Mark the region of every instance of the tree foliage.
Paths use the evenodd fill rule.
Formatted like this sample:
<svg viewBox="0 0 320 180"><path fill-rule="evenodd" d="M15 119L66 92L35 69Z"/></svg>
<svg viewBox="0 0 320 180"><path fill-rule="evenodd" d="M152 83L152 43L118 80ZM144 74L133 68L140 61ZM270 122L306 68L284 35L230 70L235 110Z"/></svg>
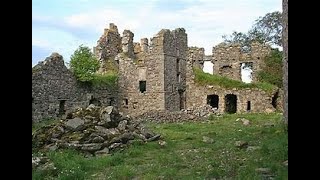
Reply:
<svg viewBox="0 0 320 180"><path fill-rule="evenodd" d="M263 43L273 45L282 46L282 15L280 12L276 11L271 13L267 13L264 17L259 17L261 18L257 19L253 27L249 32L249 34L253 36L252 39L257 39Z"/></svg>
<svg viewBox="0 0 320 180"><path fill-rule="evenodd" d="M243 52L249 52L251 49L251 42L258 42L264 44L279 46L282 46L282 14L278 11L274 11L276 12L268 13L264 17L260 17L256 20L251 28L247 33L240 32L234 31L231 35L227 36L226 35L222 36L222 37L226 43L239 43ZM264 58L265 65L259 73L258 71L258 80L262 82L266 82L275 85L279 87L283 87L282 78L283 71L282 70L282 56L283 58L282 52L277 49L272 49L271 54Z"/></svg>
<svg viewBox="0 0 320 180"><path fill-rule="evenodd" d="M283 53L277 49L272 49L271 53L267 56L264 59L264 66L263 66L261 71L258 72L258 80L261 82L266 82L277 86L281 88L282 86L283 88L282 77L283 74L282 69L282 63Z"/></svg>
<svg viewBox="0 0 320 180"><path fill-rule="evenodd" d="M276 12L268 13L263 17L259 17L255 22L249 31L246 33L234 31L231 35L227 36L228 35L223 35L222 37L226 43L239 43L244 51L249 51L250 49L250 44L254 41L259 42L263 44L267 44L271 45L282 46L282 14L278 11L274 11Z"/></svg>
<svg viewBox="0 0 320 180"><path fill-rule="evenodd" d="M97 71L99 67L99 63L91 51L90 48L82 45L80 45L78 49L75 50L74 54L71 55L70 63L70 67L72 71L79 81L84 82L88 82L93 80L95 76L94 75L96 71Z"/></svg>

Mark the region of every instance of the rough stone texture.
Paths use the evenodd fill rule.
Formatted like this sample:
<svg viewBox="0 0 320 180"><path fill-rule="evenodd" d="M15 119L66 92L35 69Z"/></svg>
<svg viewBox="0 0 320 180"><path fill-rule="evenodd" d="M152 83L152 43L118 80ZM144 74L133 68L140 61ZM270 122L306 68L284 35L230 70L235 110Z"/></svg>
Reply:
<svg viewBox="0 0 320 180"><path fill-rule="evenodd" d="M116 25L112 23L109 24L109 30L108 28L104 29L104 32L97 42L97 46L93 48L93 51L96 56L100 62L101 64L99 71L101 73L107 72L109 67L110 69L110 64L112 64L112 66L115 66L114 59L115 56L122 51L121 44L121 37L119 33L118 34L118 29Z"/></svg>
<svg viewBox="0 0 320 180"><path fill-rule="evenodd" d="M32 168L33 170L36 169L45 173L56 174L58 169L54 166L53 162L50 161L50 159L44 156L42 155L44 154L39 154L36 156L35 157L32 153Z"/></svg>
<svg viewBox="0 0 320 180"><path fill-rule="evenodd" d="M248 142L244 141L236 141L235 144L235 146L241 149L243 148L247 148L248 146Z"/></svg>
<svg viewBox="0 0 320 180"><path fill-rule="evenodd" d="M142 114L136 117L137 120L145 121L149 121L161 123L165 122L166 123L176 122L193 121L200 121L204 120L203 116L195 115L195 113L191 111L186 112L184 111L179 111L171 112L166 110L162 110L162 111L157 110L155 111L150 111Z"/></svg>
<svg viewBox="0 0 320 180"><path fill-rule="evenodd" d="M184 97L186 73L186 68L187 36L184 29L179 28L172 31L168 30L161 30L155 37L151 38L151 42L150 47L146 38L141 39L141 52L137 47L134 53L138 55L134 58L122 54L118 54L117 59L119 59L119 77L120 97L122 100L122 104L119 109L126 114L129 114L133 116L147 112L151 110L164 110L175 111L180 110L180 100L185 102ZM140 92L139 81L146 81L146 92ZM181 106L185 105L181 102Z"/></svg>
<svg viewBox="0 0 320 180"><path fill-rule="evenodd" d="M43 127L35 131L32 135L32 147L39 150L44 149L48 149L48 147L56 146L56 148L69 148L98 155L109 153L109 150L113 151L117 149L122 148L134 140L138 140L144 142L157 141L161 136L147 129L146 129L144 125L137 121L133 121L131 117L125 117L118 113L117 109L112 106L103 107L94 106L90 108L81 108L72 113L75 118L73 119L63 121L63 120L51 125ZM100 123L106 120L99 115L105 112L110 115L110 122L115 122L112 125L104 123L101 126ZM94 117L89 120L85 118L89 116ZM85 127L80 129L79 126ZM61 129L65 129L62 133ZM54 135L56 134L61 134L58 136ZM122 129L118 129L119 126Z"/></svg>
<svg viewBox="0 0 320 180"><path fill-rule="evenodd" d="M207 104L207 95L218 95L219 99L217 112L221 113L225 113L225 96L228 94L232 94L237 96L237 100L236 104L237 108L236 113L260 112L274 112L275 110L271 103L273 98L271 98L272 94L269 94L264 91L260 89L225 89L220 87L206 86L200 86L196 84L191 84L193 85L189 86L191 91L187 90L187 94L188 98L187 101L187 105L188 109L192 107L201 107ZM251 107L250 111L247 110L247 102L250 101Z"/></svg>
<svg viewBox="0 0 320 180"><path fill-rule="evenodd" d="M39 62L36 66L32 68L32 121L36 122L44 119L45 118L52 118L65 117L68 112L80 107L86 107L91 102L101 103L101 105L116 105L117 95L116 90L108 87L94 88L79 83L73 75L71 71L64 65L63 57L57 53L52 53L51 57L47 57L45 61Z"/></svg>
<svg viewBox="0 0 320 180"><path fill-rule="evenodd" d="M186 82L187 86L187 95L186 104L187 110L196 108L197 107L203 107L207 105L207 95L219 95L218 105L218 109L215 111L219 113L224 113L226 109L225 95L230 94L236 95L237 99L236 106L236 113L259 112L273 112L276 110L272 105L272 98L274 94L279 90L274 88L273 92L269 93L257 88L237 89L235 88L231 89L227 89L219 86L205 85L207 86L198 85L194 80L195 76L193 72L193 67L199 67L197 61L204 58L204 55L201 53L195 53L203 50L199 49L193 48L190 50L189 48L187 67L187 78ZM229 52L228 58L231 55L240 57L240 47L236 46L239 49L234 53ZM247 104L249 100L251 108L250 111L247 110ZM257 56L258 52L254 51L251 56ZM232 49L235 47L231 45ZM220 64L214 66L215 68ZM218 72L215 69L214 72ZM223 50L225 47L223 45ZM239 71L240 74L240 68Z"/></svg>
<svg viewBox="0 0 320 180"><path fill-rule="evenodd" d="M189 47L188 52L188 57L192 62L193 66L199 68L199 69L203 69L204 62L205 58L205 52L204 48L193 47Z"/></svg>
<svg viewBox="0 0 320 180"><path fill-rule="evenodd" d="M252 63L252 82L257 82L257 77L256 73L260 70L263 65L263 58L271 52L271 47L255 42L251 43L251 50L247 53L242 52L241 49L240 44L231 44L221 43L213 48L212 52L214 67L214 73L233 79L241 81L241 63L249 62Z"/></svg>
<svg viewBox="0 0 320 180"><path fill-rule="evenodd" d="M84 125L84 120L83 120L79 118L73 118L75 119L71 119L69 120L65 123L66 127L71 129L74 130L80 129L80 127Z"/></svg>
<svg viewBox="0 0 320 180"><path fill-rule="evenodd" d="M132 58L134 54L134 50L133 41L134 34L130 31L128 30L124 30L123 33L122 42L121 40L122 46L122 52L126 54L128 57Z"/></svg>
<svg viewBox="0 0 320 180"><path fill-rule="evenodd" d="M146 54L149 50L148 43L148 39L146 38L142 38L140 41L141 46L141 50L142 52L146 52Z"/></svg>

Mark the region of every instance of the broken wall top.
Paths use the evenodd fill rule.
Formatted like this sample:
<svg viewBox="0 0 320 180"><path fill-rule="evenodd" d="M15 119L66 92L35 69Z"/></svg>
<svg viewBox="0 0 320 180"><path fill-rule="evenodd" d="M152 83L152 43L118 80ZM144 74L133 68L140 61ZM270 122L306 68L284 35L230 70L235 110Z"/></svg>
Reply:
<svg viewBox="0 0 320 180"><path fill-rule="evenodd" d="M257 60L263 58L271 52L271 47L268 45L262 44L258 42L252 42L250 46L250 50L247 52L242 52L241 47L239 43L225 43L223 42L214 47L213 46L212 52L213 60L216 61L245 61L250 60L248 61Z"/></svg>
<svg viewBox="0 0 320 180"><path fill-rule="evenodd" d="M67 69L64 63L63 57L59 53L53 52L52 54L43 61L39 61L37 65L35 65L32 69L33 73L37 72L41 70L49 69L53 68L54 69L59 69L64 68L62 69Z"/></svg>
<svg viewBox="0 0 320 180"><path fill-rule="evenodd" d="M114 58L117 54L121 52L121 37L118 31L118 30L117 26L112 23L109 24L109 29L104 29L104 33L103 33L97 42L97 46L95 47L94 48L94 53L98 59L98 60L103 61L105 61L110 58Z"/></svg>

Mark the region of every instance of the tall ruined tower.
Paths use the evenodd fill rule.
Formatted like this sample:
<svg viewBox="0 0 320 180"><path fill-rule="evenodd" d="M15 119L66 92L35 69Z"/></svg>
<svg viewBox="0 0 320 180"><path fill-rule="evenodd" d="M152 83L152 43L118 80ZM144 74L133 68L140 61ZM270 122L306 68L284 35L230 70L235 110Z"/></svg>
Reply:
<svg viewBox="0 0 320 180"><path fill-rule="evenodd" d="M122 44L123 53L118 54L115 59L119 62L119 81L120 92L122 99L121 111L131 115L139 114L153 110L163 110L176 111L185 108L186 65L187 48L187 35L184 29L179 28L172 31L164 29L151 38L150 45L148 43L148 39L145 38L141 39L141 43L133 43L133 33L127 30L123 31Z"/></svg>
<svg viewBox="0 0 320 180"><path fill-rule="evenodd" d="M185 101L186 79L186 64L188 48L187 43L187 35L183 28L178 28L172 31L165 30L163 34L163 50L162 55L164 59L164 78L163 80L165 96L165 110L176 111L185 108Z"/></svg>

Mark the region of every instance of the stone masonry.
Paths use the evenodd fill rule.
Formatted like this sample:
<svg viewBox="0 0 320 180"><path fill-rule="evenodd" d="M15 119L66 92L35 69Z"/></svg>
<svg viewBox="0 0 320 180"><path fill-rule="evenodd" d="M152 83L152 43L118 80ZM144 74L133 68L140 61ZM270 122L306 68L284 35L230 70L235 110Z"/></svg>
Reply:
<svg viewBox="0 0 320 180"><path fill-rule="evenodd" d="M247 53L242 53L239 44L226 44L222 43L214 47L212 55L205 55L204 48L188 47L188 39L185 29L179 27L174 30L162 29L151 39L143 38L138 42L133 42L134 34L129 30L124 30L121 38L116 25L110 23L109 28L105 30L94 49L94 53L100 61L100 68L97 73L106 73L110 70L116 70L118 74L118 82L116 87L110 88L94 88L79 83L72 74L65 66L61 55L54 53L44 61L33 67L32 80L32 89L33 121L38 121L44 118L54 118L66 115L66 112L79 107L85 107L90 104L109 105L115 106L123 113L134 117L153 111L173 111L188 110L211 107L217 112L221 113L228 112L234 113L257 112L273 112L279 104L278 100L282 98L277 89L272 92L268 93L258 89L228 89L218 86L203 86L195 83L193 68L196 67L202 69L204 61L212 61L214 65L214 73L241 81L241 63L247 62L252 64L253 76L253 82L257 81L255 73L263 67L262 60L270 51L270 47L255 43L251 44L251 51Z"/></svg>
<svg viewBox="0 0 320 180"><path fill-rule="evenodd" d="M83 107L87 106L91 103L96 103L102 105L117 105L117 92L113 89L107 87L95 88L79 83L73 75L71 71L64 65L63 57L57 53L52 53L51 56L46 58L44 62L39 62L36 66L32 68L32 121L40 121L46 118L52 118L63 117L70 111L72 111L78 107Z"/></svg>
<svg viewBox="0 0 320 180"><path fill-rule="evenodd" d="M260 71L263 64L262 59L271 52L271 48L268 46L255 42L251 44L251 48L250 52L246 53L242 52L241 49L240 44L231 44L221 43L213 48L212 53L213 58L212 62L214 65L214 73L223 76L233 79L241 81L241 63L252 63L252 82L257 82L257 77L256 72Z"/></svg>
<svg viewBox="0 0 320 180"><path fill-rule="evenodd" d="M193 72L193 68L201 68L201 63L206 57L203 48L191 47L193 48L189 48L187 67L187 81L186 79L187 87L187 99L186 103L187 109L193 109L197 107L205 107L208 103L208 96L214 96L217 98L214 108L217 108L216 112L222 113L226 112L227 95L235 97L236 113L259 112L266 112L268 113L273 112L277 109L274 107L281 107L277 101L275 105L272 104L273 98L276 98L278 89L276 87L272 92L268 93L258 88L238 89L234 88L232 89L228 89L217 86L208 85L206 86L198 85L194 80L195 76ZM263 57L267 55L266 52L269 49L259 44L253 44L251 53L241 54L239 45L232 45L220 44L214 48L221 56L214 56L217 54L213 54L213 59L215 59L214 73L219 72L219 74L233 79L240 80L240 62L244 62L248 59L255 59L254 71L258 70L261 63L259 60ZM239 67L239 68L230 68L230 71L223 74L219 70L218 67L223 67L226 63L233 64L233 67ZM232 63L229 61L230 57L238 57L238 59ZM235 46L236 48L236 52L230 52ZM263 50L259 53L256 49ZM229 47L229 52L226 47ZM223 54L227 52L230 54Z"/></svg>
<svg viewBox="0 0 320 180"><path fill-rule="evenodd" d="M168 30L161 30L155 37L151 38L150 47L146 38L141 39L142 46L137 43L134 50L125 46L132 47L133 44L132 39L126 40L122 40L122 46L129 50L127 53L120 53L116 58L119 62L119 95L122 100L122 105L120 105L120 110L133 116L147 112L151 110L165 110L176 111L180 110L180 103L183 107L184 96L186 73L185 69L186 63L187 41L187 37L184 29L179 28L172 31ZM126 33L133 37L132 33L126 30L125 29L123 39L127 39ZM145 91L141 89L143 85L145 82ZM135 53L135 56L130 56Z"/></svg>
<svg viewBox="0 0 320 180"><path fill-rule="evenodd" d="M194 67L196 67L200 69L204 69L203 68L205 57L205 52L204 48L193 47L189 47L188 50L188 59L192 59L192 60L191 64L192 63Z"/></svg>

